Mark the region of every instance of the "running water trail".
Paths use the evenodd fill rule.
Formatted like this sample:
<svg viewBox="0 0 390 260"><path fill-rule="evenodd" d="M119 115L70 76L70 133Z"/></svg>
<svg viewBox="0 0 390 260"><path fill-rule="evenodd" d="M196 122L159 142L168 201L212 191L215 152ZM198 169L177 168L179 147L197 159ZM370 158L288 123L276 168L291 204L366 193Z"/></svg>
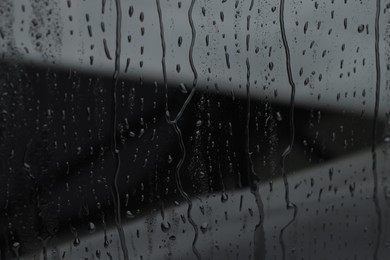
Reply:
<svg viewBox="0 0 390 260"><path fill-rule="evenodd" d="M164 34L164 27L162 17L162 12L160 2L159 0L156 0L157 9L159 18L160 32L160 36L162 51L162 59L161 59L163 74L163 81L165 92L165 108L166 116L169 121L169 112L168 107L169 109L168 102L169 104L168 93L167 77L166 72L166 64L165 60L166 52L166 46Z"/></svg>
<svg viewBox="0 0 390 260"><path fill-rule="evenodd" d="M281 34L283 44L285 52L286 60L286 65L288 77L288 81L290 85L291 89L290 106L290 134L291 138L290 145L286 148L281 157L281 169L284 183L285 187L285 200L287 209L294 208L293 218L281 229L279 236L279 240L282 250L282 255L283 259L286 259L286 252L285 243L283 237L285 231L295 220L298 212L298 208L295 204L290 201L289 185L285 168L285 161L287 157L291 152L294 144L295 133L294 124L294 111L295 89L296 89L295 84L293 80L291 69L291 63L290 52L286 35L284 23L284 8L285 2L284 0L280 0L280 11L279 15Z"/></svg>
<svg viewBox="0 0 390 260"><path fill-rule="evenodd" d="M251 99L250 88L250 64L248 56L246 60L247 74L247 81L246 85L247 99L247 113L245 133L246 137L246 144L245 146L247 158L247 166L248 180L250 187L250 193L254 196L257 207L258 208L259 220L255 227L254 234L254 252L255 258L265 258L265 239L263 229L259 235L259 228L263 226L264 214L264 209L262 200L259 191L259 179L255 172L250 150L250 126L249 128L250 120ZM262 243L261 245L256 242L260 240ZM257 237L260 235L261 237Z"/></svg>
<svg viewBox="0 0 390 260"><path fill-rule="evenodd" d="M183 163L186 155L186 151L183 140L182 134L180 129L178 126L177 122L173 122L172 124L178 137L181 151L182 155L178 164L176 168L175 180L178 187L178 189L181 195L186 201L188 205L187 212L187 217L189 222L192 226L194 230L194 238L192 244L192 250L195 255L197 259L201 259L200 253L198 251L196 247L196 245L198 237L199 230L197 225L192 218L191 213L192 207L192 202L188 195L184 190L182 186L180 175L180 170Z"/></svg>
<svg viewBox="0 0 390 260"><path fill-rule="evenodd" d="M114 205L115 221L120 241L121 247L125 260L129 259L125 236L122 224L121 217L120 200L120 196L118 188L118 177L120 169L120 154L117 146L116 135L117 113L117 102L116 97L117 93L116 90L117 86L120 67L121 41L121 22L122 18L121 7L121 0L115 0L117 16L116 25L116 40L115 63L115 67L112 80L112 143L111 143L113 158L114 156L115 166L114 179L111 187L111 191Z"/></svg>
<svg viewBox="0 0 390 260"><path fill-rule="evenodd" d="M245 133L246 137L246 144L247 166L248 180L251 194L254 196L258 211L259 217L258 223L255 226L253 243L254 251L254 258L265 258L265 240L264 233L263 229L258 229L263 226L264 217L264 208L262 200L260 195L259 188L259 179L255 172L250 150L250 113L251 105L250 82L250 74L251 76L249 56L246 59L247 76L246 80L247 104L247 113ZM249 14L247 17L247 30L249 33L250 25L250 20L251 16ZM249 34L247 34L247 53L249 50ZM250 6L249 11L251 11L253 7L253 0L252 0ZM261 244L258 243L260 240ZM261 231L261 233L258 232Z"/></svg>
<svg viewBox="0 0 390 260"><path fill-rule="evenodd" d="M376 76L376 82L375 103L373 124L372 135L372 169L374 185L373 190L373 198L377 220L377 236L376 238L373 259L377 260L379 251L382 232L382 222L381 209L379 204L378 193L378 176L377 171L376 148L377 122L379 109L380 95L381 74L380 63L379 40L379 27L380 9L381 5L380 0L377 0L376 3L375 28L375 54Z"/></svg>
<svg viewBox="0 0 390 260"><path fill-rule="evenodd" d="M198 74L194 65L193 58L193 51L196 35L196 31L193 22L192 17L192 13L195 2L195 0L192 0L188 13L188 17L189 21L191 27L192 37L191 43L189 51L189 60L190 64L194 77L193 81L193 85L190 93L187 97L183 105L173 121L170 118L168 107L168 88L166 70L165 54L166 52L164 33L164 29L162 17L162 12L160 2L159 0L156 0L157 9L159 18L160 30L160 34L162 49L162 64L164 85L166 93L165 92L166 104L165 109L167 122L172 125L175 131L178 138L181 152L181 156L176 168L175 176L176 184L178 188L180 195L184 198L188 205L187 212L187 218L189 222L192 226L194 230L194 238L192 244L192 250L197 259L201 259L200 253L198 251L196 247L199 232L197 224L194 221L191 214L192 208L193 207L192 202L187 193L183 189L180 176L180 172L181 168L186 156L186 151L181 131L178 125L178 122L183 114L187 106L191 100L195 92L195 88L197 81Z"/></svg>
<svg viewBox="0 0 390 260"><path fill-rule="evenodd" d="M194 65L193 58L193 50L195 42L196 36L196 32L193 21L192 17L192 13L195 2L195 0L192 0L190 7L188 11L188 19L190 24L192 36L189 52L189 60L192 72L193 72L193 76L194 76L192 88L194 89L197 83L197 78L198 76L197 71Z"/></svg>

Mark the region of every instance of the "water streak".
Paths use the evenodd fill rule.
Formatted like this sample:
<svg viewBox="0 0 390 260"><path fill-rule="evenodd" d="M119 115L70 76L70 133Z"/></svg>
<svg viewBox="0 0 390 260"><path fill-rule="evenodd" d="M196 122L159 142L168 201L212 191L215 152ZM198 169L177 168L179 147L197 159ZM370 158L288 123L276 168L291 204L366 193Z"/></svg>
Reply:
<svg viewBox="0 0 390 260"><path fill-rule="evenodd" d="M247 166L248 180L250 187L250 193L254 196L257 207L258 208L259 220L255 227L254 236L254 252L255 258L264 259L265 257L265 240L264 233L263 229L259 229L263 226L264 214L264 209L262 200L259 191L259 179L255 172L250 150L250 113L251 105L250 82L250 64L248 56L246 60L247 74L247 81L246 85L247 99L247 112L245 133L246 137L246 143L245 147L247 159ZM260 239L261 244L257 243Z"/></svg>
<svg viewBox="0 0 390 260"><path fill-rule="evenodd" d="M193 9L195 1L196 0L192 0L188 13L188 17L191 28L192 34L192 38L190 47L189 52L189 60L190 64L194 77L193 81L193 85L190 93L187 97L183 105L173 121L172 119L171 121L168 109L168 88L166 70L166 61L165 63L166 48L164 34L164 28L162 18L162 12L160 2L159 0L156 0L157 9L159 18L160 30L160 34L162 49L162 61L163 77L165 90L166 106L165 106L167 122L172 125L175 131L178 138L181 151L181 156L176 168L175 176L176 184L178 188L180 195L184 198L188 205L187 212L187 218L189 222L192 226L194 230L194 238L192 244L192 250L197 259L201 259L200 253L198 251L196 247L199 232L197 224L194 221L191 214L192 208L193 207L192 202L188 195L184 190L181 182L180 173L181 168L186 156L186 151L181 131L178 125L178 122L187 106L191 100L195 92L195 87L197 83L197 71L194 65L193 58L193 51L195 40L196 35L196 31L193 23L192 14Z"/></svg>
<svg viewBox="0 0 390 260"><path fill-rule="evenodd" d="M163 73L163 82L165 90L165 107L166 115L168 118L169 121L168 110L169 106L168 105L169 100L168 97L168 86L167 82L166 65L165 59L166 53L166 46L164 34L164 27L162 17L162 12L160 2L159 0L156 0L157 9L159 18L160 31L160 35L162 51L162 57L161 61Z"/></svg>
<svg viewBox="0 0 390 260"><path fill-rule="evenodd" d="M107 45L107 40L105 39L103 39L104 50L107 58L108 60L112 60L112 57L111 57L109 49Z"/></svg>
<svg viewBox="0 0 390 260"><path fill-rule="evenodd" d="M113 157L114 157L115 165L114 179L111 188L111 193L113 198L115 218L115 221L120 241L121 247L125 260L129 259L125 236L123 228L121 219L120 196L118 186L118 177L120 169L120 155L117 144L116 138L117 110L117 93L116 89L117 87L120 68L121 41L121 23L122 19L121 6L121 0L115 0L117 17L116 22L116 40L115 63L115 67L112 80L112 143L111 145Z"/></svg>
<svg viewBox="0 0 390 260"><path fill-rule="evenodd" d="M289 117L290 131L290 143L283 153L281 157L281 169L284 183L285 187L285 200L287 209L293 208L294 211L292 219L281 229L279 236L279 240L282 250L282 255L283 259L286 259L286 250L284 241L283 236L285 231L295 220L298 212L298 208L295 204L290 201L289 186L287 175L285 168L285 163L287 156L291 153L294 143L295 134L294 115L295 89L296 89L291 70L291 60L289 47L285 30L284 19L284 12L285 2L284 0L280 0L279 20L280 24L281 35L286 57L286 64L288 79L289 84L291 88L290 105L290 113Z"/></svg>
<svg viewBox="0 0 390 260"><path fill-rule="evenodd" d="M198 233L199 233L197 224L194 221L191 214L192 208L193 207L192 202L188 195L184 190L182 186L180 175L180 170L184 161L186 155L186 151L181 131L179 127L178 126L177 122L173 122L172 124L178 137L182 156L181 156L180 160L177 165L176 170L175 178L178 189L181 195L186 201L188 205L187 212L187 217L189 222L192 226L194 230L194 238L192 244L192 250L195 255L197 259L201 259L200 253L198 251L196 247L196 243L198 238Z"/></svg>
<svg viewBox="0 0 390 260"><path fill-rule="evenodd" d="M189 52L189 58L191 69L193 73L194 78L193 81L193 88L196 86L197 82L197 78L198 76L197 71L194 65L193 58L193 50L196 37L196 32L193 21L192 16L193 9L195 2L195 0L192 0L190 7L188 11L188 19L190 24L192 36Z"/></svg>
<svg viewBox="0 0 390 260"><path fill-rule="evenodd" d="M377 260L380 246L382 231L382 222L381 209L379 204L378 193L378 176L377 171L376 148L377 122L379 109L380 95L381 74L380 63L379 38L379 23L381 3L380 0L377 0L376 3L375 28L375 56L376 80L375 103L374 114L372 134L372 169L374 185L373 190L373 198L377 220L377 236L376 238L373 259Z"/></svg>

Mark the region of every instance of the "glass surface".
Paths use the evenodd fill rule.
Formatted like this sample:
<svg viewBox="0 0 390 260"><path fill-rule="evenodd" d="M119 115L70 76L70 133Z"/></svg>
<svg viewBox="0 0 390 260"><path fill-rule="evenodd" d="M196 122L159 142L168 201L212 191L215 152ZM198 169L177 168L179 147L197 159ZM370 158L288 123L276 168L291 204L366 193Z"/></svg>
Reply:
<svg viewBox="0 0 390 260"><path fill-rule="evenodd" d="M390 254L390 87L390 2L386 0L357 1L345 0L315 1L193 0L189 1L167 0L0 0L0 259L343 259L387 259Z"/></svg>

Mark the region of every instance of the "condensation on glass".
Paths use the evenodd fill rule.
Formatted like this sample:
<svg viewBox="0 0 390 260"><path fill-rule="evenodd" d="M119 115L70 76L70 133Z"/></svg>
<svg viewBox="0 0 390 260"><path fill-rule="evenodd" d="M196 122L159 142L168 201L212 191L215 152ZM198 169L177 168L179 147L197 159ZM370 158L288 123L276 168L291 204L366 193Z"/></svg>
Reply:
<svg viewBox="0 0 390 260"><path fill-rule="evenodd" d="M390 2L386 0L357 1L345 0L314 1L194 0L130 0L1 0L0 5L0 259L357 259L385 259L390 253L390 165L389 161L390 125Z"/></svg>

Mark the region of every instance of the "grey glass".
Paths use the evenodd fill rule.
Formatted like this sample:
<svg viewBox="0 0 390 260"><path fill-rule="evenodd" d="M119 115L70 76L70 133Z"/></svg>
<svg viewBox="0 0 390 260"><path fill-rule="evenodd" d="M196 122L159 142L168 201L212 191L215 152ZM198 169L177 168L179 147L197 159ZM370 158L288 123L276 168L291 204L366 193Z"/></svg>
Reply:
<svg viewBox="0 0 390 260"><path fill-rule="evenodd" d="M313 1L195 0L188 1L168 0L0 0L0 259L343 259L387 259L390 254L390 157L390 9L389 0L354 1L348 0Z"/></svg>

